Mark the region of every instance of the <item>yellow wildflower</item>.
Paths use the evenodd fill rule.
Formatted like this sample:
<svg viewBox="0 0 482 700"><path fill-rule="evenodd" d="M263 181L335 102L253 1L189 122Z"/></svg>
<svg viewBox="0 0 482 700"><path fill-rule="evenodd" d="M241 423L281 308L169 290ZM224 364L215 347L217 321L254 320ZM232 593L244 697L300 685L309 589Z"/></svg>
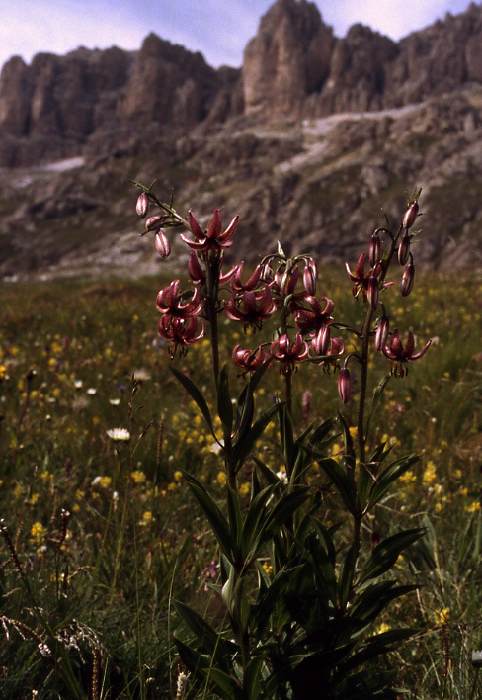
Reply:
<svg viewBox="0 0 482 700"><path fill-rule="evenodd" d="M46 531L42 524L38 521L36 521L32 526L31 530L31 534L33 538L36 542L39 545L44 536Z"/></svg>
<svg viewBox="0 0 482 700"><path fill-rule="evenodd" d="M443 625L447 623L450 615L450 610L447 606L442 608L434 611L434 620L437 625Z"/></svg>
<svg viewBox="0 0 482 700"><path fill-rule="evenodd" d="M220 486L224 486L226 484L227 478L225 472L219 471L216 477L216 481Z"/></svg>
<svg viewBox="0 0 482 700"><path fill-rule="evenodd" d="M142 515L142 516L141 520L139 524L143 526L147 526L151 524L153 519L153 515L151 511L145 511Z"/></svg>
<svg viewBox="0 0 482 700"><path fill-rule="evenodd" d="M134 470L130 473L130 477L134 483L138 484L143 483L146 481L146 477L144 473L142 471L138 470Z"/></svg>
<svg viewBox="0 0 482 700"><path fill-rule="evenodd" d="M481 510L481 506L480 501L474 501L465 506L465 511L469 513L473 513L478 512Z"/></svg>
<svg viewBox="0 0 482 700"><path fill-rule="evenodd" d="M174 481L179 482L182 480L183 476L182 472L180 471L175 471L174 474Z"/></svg>
<svg viewBox="0 0 482 700"><path fill-rule="evenodd" d="M437 478L436 467L433 461L429 460L427 463L423 476L423 484L430 484L434 482Z"/></svg>
<svg viewBox="0 0 482 700"><path fill-rule="evenodd" d="M391 628L391 626L386 623L380 623L376 629L376 634L382 634L388 632Z"/></svg>
<svg viewBox="0 0 482 700"><path fill-rule="evenodd" d="M247 496L250 492L251 488L251 484L249 482L245 481L240 484L239 489L239 494L242 496Z"/></svg>
<svg viewBox="0 0 482 700"><path fill-rule="evenodd" d="M405 484L409 484L415 482L416 482L416 477L412 470L407 470L400 478L400 482L404 483Z"/></svg>

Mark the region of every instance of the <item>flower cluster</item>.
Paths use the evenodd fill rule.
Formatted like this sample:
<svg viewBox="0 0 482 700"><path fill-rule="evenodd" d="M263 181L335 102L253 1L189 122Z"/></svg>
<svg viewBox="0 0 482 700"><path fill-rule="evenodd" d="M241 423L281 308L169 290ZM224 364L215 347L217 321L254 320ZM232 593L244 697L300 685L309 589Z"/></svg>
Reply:
<svg viewBox="0 0 482 700"><path fill-rule="evenodd" d="M194 288L182 291L180 280L175 280L158 293L156 305L160 315L159 334L170 343L171 357L179 350L184 351L204 336L206 323L212 330L218 314L223 313L231 320L242 324L245 330L258 331L275 313L279 316L273 341L260 343L252 349L237 344L232 351L232 360L243 372L251 373L272 362L278 364L281 374L287 376L294 372L298 364L307 360L322 366L326 371L340 369L338 377L338 392L343 403L349 401L353 395L352 374L348 366L353 359L363 364L367 359L354 352L346 354L344 338L334 333L335 329L343 329L356 335L360 341L373 335L375 350L392 361L391 374L403 377L407 372L407 363L418 359L426 353L432 341L428 342L416 353L413 332L409 332L404 345L397 330L390 331L390 319L382 299L386 290L396 283L385 278L393 259L403 266L400 287L402 297L408 296L413 289L415 272L411 243L414 236L412 229L420 212L417 197L410 202L396 234L385 228L377 228L369 237L367 249L361 253L353 270L346 262L354 298L362 300L367 310L366 320L360 330L334 322L335 303L329 296L317 296L317 264L312 257L305 254L287 257L280 245L277 253L265 256L251 273L246 274L244 260L223 272L224 252L233 245L239 222L236 215L224 229L220 209L215 209L205 229L190 210L186 220L147 190L139 194L136 209L138 216L145 217L153 203L162 211L145 219L145 232L155 232L155 247L162 258L170 255L171 245L162 226L183 227L190 231L191 237L182 233L180 238L190 249L187 270Z"/></svg>

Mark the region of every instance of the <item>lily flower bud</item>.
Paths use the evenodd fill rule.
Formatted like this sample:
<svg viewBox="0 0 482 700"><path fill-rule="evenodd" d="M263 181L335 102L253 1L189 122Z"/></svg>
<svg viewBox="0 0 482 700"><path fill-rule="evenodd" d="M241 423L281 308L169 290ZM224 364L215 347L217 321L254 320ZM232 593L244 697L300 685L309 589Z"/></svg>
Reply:
<svg viewBox="0 0 482 700"><path fill-rule="evenodd" d="M406 232L401 239L399 244L398 251L398 261L400 265L406 265L410 252L410 236Z"/></svg>
<svg viewBox="0 0 482 700"><path fill-rule="evenodd" d="M198 258L197 253L193 251L189 257L188 266L188 271L192 281L196 284L199 284L204 282L205 277Z"/></svg>
<svg viewBox="0 0 482 700"><path fill-rule="evenodd" d="M369 258L369 262L371 266L375 266L380 259L381 253L381 242L378 234L372 234L370 238L368 254Z"/></svg>
<svg viewBox="0 0 482 700"><path fill-rule="evenodd" d="M158 253L162 258L166 258L170 255L171 251L171 245L169 240L161 228L155 236L155 248Z"/></svg>
<svg viewBox="0 0 482 700"><path fill-rule="evenodd" d="M370 275L367 282L367 288L366 292L368 301L372 309L375 310L377 306L379 293L378 286L378 280L374 275Z"/></svg>
<svg viewBox="0 0 482 700"><path fill-rule="evenodd" d="M389 331L389 320L387 316L383 315L380 319L377 326L375 334L375 348L378 352L382 351L386 343Z"/></svg>
<svg viewBox="0 0 482 700"><path fill-rule="evenodd" d="M319 330L312 340L312 346L315 351L318 355L326 355L330 346L331 334L330 324L324 324Z"/></svg>
<svg viewBox="0 0 482 700"><path fill-rule="evenodd" d="M152 231L160 229L161 224L162 220L162 216L150 216L152 217L148 217L145 221L144 227L146 232Z"/></svg>
<svg viewBox="0 0 482 700"><path fill-rule="evenodd" d="M148 210L149 200L147 194L143 192L139 194L136 203L136 214L143 219L146 215Z"/></svg>
<svg viewBox="0 0 482 700"><path fill-rule="evenodd" d="M303 273L303 285L306 291L309 296L314 296L316 292L316 280L317 274L316 263L311 258L310 261L305 265Z"/></svg>
<svg viewBox="0 0 482 700"><path fill-rule="evenodd" d="M410 253L410 259L409 263L405 266L400 285L401 293L402 297L407 297L411 292L413 288L414 282L415 272L415 268L413 262L413 257Z"/></svg>
<svg viewBox="0 0 482 700"><path fill-rule="evenodd" d="M340 369L338 379L338 391L340 398L344 403L348 403L352 399L353 389L352 380L350 371L347 367L343 367L345 368Z"/></svg>
<svg viewBox="0 0 482 700"><path fill-rule="evenodd" d="M417 201L411 202L404 215L402 223L403 228L407 230L412 226L416 219L418 215L419 210L419 206Z"/></svg>

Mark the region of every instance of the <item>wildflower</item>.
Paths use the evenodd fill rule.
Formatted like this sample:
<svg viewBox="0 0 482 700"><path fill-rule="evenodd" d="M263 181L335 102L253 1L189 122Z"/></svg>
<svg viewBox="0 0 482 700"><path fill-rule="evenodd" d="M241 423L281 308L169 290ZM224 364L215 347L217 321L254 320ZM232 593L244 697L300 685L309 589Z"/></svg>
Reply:
<svg viewBox="0 0 482 700"><path fill-rule="evenodd" d="M383 634L391 630L391 626L386 623L382 623L377 627L376 632L376 634Z"/></svg>
<svg viewBox="0 0 482 700"><path fill-rule="evenodd" d="M317 267L315 261L311 258L309 258L306 263L304 268L303 275L303 285L307 295L312 296L316 293L316 289Z"/></svg>
<svg viewBox="0 0 482 700"><path fill-rule="evenodd" d="M170 256L171 250L171 245L169 240L163 230L159 229L156 234L154 244L157 252L161 258L166 258Z"/></svg>
<svg viewBox="0 0 482 700"><path fill-rule="evenodd" d="M378 285L378 281L375 275L372 274L368 277L366 289L366 293L367 299L372 309L375 310L378 304L379 289Z"/></svg>
<svg viewBox="0 0 482 700"><path fill-rule="evenodd" d="M92 480L91 485L94 486L99 486L105 489L109 488L111 486L112 482L112 478L108 476L97 476Z"/></svg>
<svg viewBox="0 0 482 700"><path fill-rule="evenodd" d="M428 350L432 342L430 339L420 351L415 352L415 342L413 333L409 331L407 336L407 340L404 347L403 345L398 330L395 330L391 336L388 343L383 346L383 352L387 358L391 360L395 363L394 374L403 377L408 373L404 366L409 361L414 361L421 358Z"/></svg>
<svg viewBox="0 0 482 700"><path fill-rule="evenodd" d="M109 401L110 404L114 406L119 406L120 404L120 398L110 398Z"/></svg>
<svg viewBox="0 0 482 700"><path fill-rule="evenodd" d="M139 523L142 526L148 526L152 523L153 519L153 515L151 511L144 511L142 515L141 519Z"/></svg>
<svg viewBox="0 0 482 700"><path fill-rule="evenodd" d="M418 216L419 208L417 200L410 202L410 203L404 215L402 223L403 228L407 230L412 226Z"/></svg>
<svg viewBox="0 0 482 700"><path fill-rule="evenodd" d="M265 350L262 345L258 346L255 350L251 351L250 349L242 348L238 343L234 348L232 354L232 358L235 364L239 366L247 372L254 372L260 367L270 362L271 358L269 351Z"/></svg>
<svg viewBox="0 0 482 700"><path fill-rule="evenodd" d="M410 260L405 267L400 284L401 294L404 297L408 296L411 292L413 288L414 282L415 272L415 268L413 262L413 257L410 253Z"/></svg>
<svg viewBox="0 0 482 700"><path fill-rule="evenodd" d="M271 575L273 572L273 568L272 564L268 561L264 561L266 562L263 562L262 567L263 571L268 575Z"/></svg>
<svg viewBox="0 0 482 700"><path fill-rule="evenodd" d="M124 428L113 428L106 431L107 435L115 442L122 442L130 440L130 434L128 430Z"/></svg>
<svg viewBox="0 0 482 700"><path fill-rule="evenodd" d="M298 307L294 314L294 319L298 328L301 333L316 333L322 329L327 327L333 319L332 313L334 308L334 301L324 296L322 300L324 303L323 307L317 299L313 296L305 296L303 300L304 307Z"/></svg>
<svg viewBox="0 0 482 700"><path fill-rule="evenodd" d="M294 342L291 342L289 336L285 333L272 343L271 348L271 355L282 364L281 372L287 374L293 371L296 363L304 361L308 355L308 345L303 339L301 333L296 333Z"/></svg>
<svg viewBox="0 0 482 700"><path fill-rule="evenodd" d="M134 483L139 484L143 483L146 481L146 477L144 473L140 470L132 470L130 474L130 478Z"/></svg>
<svg viewBox="0 0 482 700"><path fill-rule="evenodd" d="M7 376L7 369L6 365L2 364L0 364L0 381L4 380Z"/></svg>
<svg viewBox="0 0 482 700"><path fill-rule="evenodd" d="M226 484L227 480L227 478L225 472L220 471L216 476L216 483L217 481L218 485L223 486Z"/></svg>
<svg viewBox="0 0 482 700"><path fill-rule="evenodd" d="M257 265L255 269L245 282L242 282L241 275L245 264L243 260L239 265L236 266L232 277L231 284L233 291L237 292L254 291L259 284L262 277L263 266Z"/></svg>
<svg viewBox="0 0 482 700"><path fill-rule="evenodd" d="M410 250L410 245L411 237L406 232L402 237L399 244L398 249L398 261L400 265L405 265L408 261Z"/></svg>
<svg viewBox="0 0 482 700"><path fill-rule="evenodd" d="M433 461L431 460L427 462L427 464L423 476L423 484L430 484L434 482L437 478L436 467Z"/></svg>
<svg viewBox="0 0 482 700"><path fill-rule="evenodd" d="M158 328L159 334L171 342L173 346L171 349L171 356L174 356L178 347L185 348L200 340L204 335L204 327L197 317L191 317L186 319L180 318L175 318L165 315L160 320Z"/></svg>
<svg viewBox="0 0 482 700"><path fill-rule="evenodd" d="M283 484L287 484L288 480L286 470L284 466L282 466L280 470L275 474L278 478Z"/></svg>
<svg viewBox="0 0 482 700"><path fill-rule="evenodd" d="M197 287L194 292L183 293L180 289L180 280L174 280L165 288L160 291L157 296L156 305L160 313L171 317L186 319L200 314L202 307L200 291ZM184 301L186 294L191 295L188 301Z"/></svg>
<svg viewBox="0 0 482 700"><path fill-rule="evenodd" d="M239 222L239 216L234 217L226 228L222 231L222 222L219 209L215 209L208 225L207 230L203 231L198 221L190 210L188 216L191 230L194 235L194 240L188 238L182 233L181 238L193 249L197 251L207 251L212 250L219 252L223 249L231 246L233 242L232 239L237 229Z"/></svg>
<svg viewBox="0 0 482 700"><path fill-rule="evenodd" d="M370 237L369 244L368 255L368 259L371 266L375 266L377 262L379 262L381 255L381 243L379 235L377 233L373 233Z"/></svg>
<svg viewBox="0 0 482 700"><path fill-rule="evenodd" d="M251 488L251 484L246 481L241 483L238 490L239 490L239 494L243 497L249 495Z"/></svg>
<svg viewBox="0 0 482 700"><path fill-rule="evenodd" d="M434 611L433 615L435 623L438 625L444 625L448 622L450 614L450 608L446 607L442 608Z"/></svg>
<svg viewBox="0 0 482 700"><path fill-rule="evenodd" d="M33 523L31 530L31 537L35 540L37 544L40 544L46 532L46 530L39 520Z"/></svg>
<svg viewBox="0 0 482 700"><path fill-rule="evenodd" d="M339 372L338 381L338 391L340 398L343 402L343 403L347 403L351 400L353 392L353 385L350 371L347 367L343 367Z"/></svg>
<svg viewBox="0 0 482 700"><path fill-rule="evenodd" d="M146 193L143 192L139 194L136 203L136 215L143 219L146 215L148 210L149 201L148 197Z"/></svg>
<svg viewBox="0 0 482 700"><path fill-rule="evenodd" d="M175 471L173 477L175 482L179 482L182 481L183 477L183 475L181 471Z"/></svg>
<svg viewBox="0 0 482 700"><path fill-rule="evenodd" d="M410 484L416 482L416 477L412 470L408 470L401 476L400 477L400 482L404 484Z"/></svg>
<svg viewBox="0 0 482 700"><path fill-rule="evenodd" d="M246 326L251 325L255 327L260 328L263 321L275 312L276 306L274 302L269 288L265 287L262 291L247 291L238 295L234 295L225 303L225 312L230 319L237 321L242 321Z"/></svg>
<svg viewBox="0 0 482 700"><path fill-rule="evenodd" d="M473 513L478 512L481 510L481 505L480 501L472 501L472 502L466 505L465 507L465 511L469 513Z"/></svg>
<svg viewBox="0 0 482 700"><path fill-rule="evenodd" d="M92 396L97 394L97 390L95 388L91 387L92 388L87 389L86 393L88 394L86 395L90 395Z"/></svg>
<svg viewBox="0 0 482 700"><path fill-rule="evenodd" d="M140 368L138 369L134 369L132 376L132 377L134 381L139 383L148 381L151 379L151 375L148 370L144 368Z"/></svg>
<svg viewBox="0 0 482 700"><path fill-rule="evenodd" d="M378 352L382 351L387 339L389 330L389 319L384 313L379 320L376 328L375 335L375 348Z"/></svg>
<svg viewBox="0 0 482 700"><path fill-rule="evenodd" d="M344 340L340 337L330 337L330 327L328 326L321 329L313 339L312 337L311 346L316 354L323 357L322 363L325 364L335 361L344 353L345 349Z"/></svg>

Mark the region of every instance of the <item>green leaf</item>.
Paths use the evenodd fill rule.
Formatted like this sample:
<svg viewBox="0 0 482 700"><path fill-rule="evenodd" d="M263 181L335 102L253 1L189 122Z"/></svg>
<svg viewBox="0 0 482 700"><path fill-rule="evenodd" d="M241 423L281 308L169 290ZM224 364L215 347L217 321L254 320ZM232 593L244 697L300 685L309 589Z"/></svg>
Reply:
<svg viewBox="0 0 482 700"><path fill-rule="evenodd" d="M288 473L291 473L294 463L296 455L293 433L292 421L285 403L281 403L278 408L281 440L281 449L285 465Z"/></svg>
<svg viewBox="0 0 482 700"><path fill-rule="evenodd" d="M393 645L405 641L418 632L418 630L412 629L395 629L373 636L358 653L354 654L345 662L341 664L337 673L337 677L341 678L349 671L379 655L388 653Z"/></svg>
<svg viewBox="0 0 482 700"><path fill-rule="evenodd" d="M395 586L393 581L382 581L367 588L359 600L350 611L350 619L355 622L358 628L363 628L374 621L377 617L388 605L391 602L397 598L412 592L419 587L416 585L407 585Z"/></svg>
<svg viewBox="0 0 482 700"><path fill-rule="evenodd" d="M174 639L179 655L182 661L189 670L195 675L200 672L203 667L209 665L209 657L205 655L201 655L198 651L189 646L176 637Z"/></svg>
<svg viewBox="0 0 482 700"><path fill-rule="evenodd" d="M228 522L217 505L201 483L191 475L184 473L185 478L191 490L197 499L218 541L223 553L230 561L234 561L236 557L236 543L231 536Z"/></svg>
<svg viewBox="0 0 482 700"><path fill-rule="evenodd" d="M280 480L274 472L263 462L256 457L253 458L257 466L258 470L268 483L272 485L276 485L280 483Z"/></svg>
<svg viewBox="0 0 482 700"><path fill-rule="evenodd" d="M357 515L359 511L359 505L357 501L356 487L352 479L339 463L331 458L324 458L319 460L319 464L336 486L344 502L351 514Z"/></svg>
<svg viewBox="0 0 482 700"><path fill-rule="evenodd" d="M237 440L236 444L233 447L233 460L238 469L242 466L253 449L254 449L256 442L261 436L278 408L275 404L264 413L246 433L242 440Z"/></svg>
<svg viewBox="0 0 482 700"><path fill-rule="evenodd" d="M199 407L204 418L212 434L215 436L211 417L208 406L201 392L191 379L175 368L171 366L170 370L191 396Z"/></svg>
<svg viewBox="0 0 482 700"><path fill-rule="evenodd" d="M384 540L376 546L367 562L363 568L362 573L361 583L371 578L375 578L394 566L401 552L419 539L425 532L425 528L416 528L400 532Z"/></svg>
<svg viewBox="0 0 482 700"><path fill-rule="evenodd" d="M261 687L262 681L262 677L261 670L263 662L263 657L254 657L250 659L247 667L243 685L246 689L249 700L258 700L262 693Z"/></svg>
<svg viewBox="0 0 482 700"><path fill-rule="evenodd" d="M277 531L307 499L310 496L308 488L297 488L297 490L284 494L280 499L268 517L262 530L262 540L264 541L270 536L273 531Z"/></svg>
<svg viewBox="0 0 482 700"><path fill-rule="evenodd" d="M233 406L231 400L229 385L229 376L227 367L225 364L219 373L218 390L218 413L224 428L231 435L233 418Z"/></svg>
<svg viewBox="0 0 482 700"><path fill-rule="evenodd" d="M210 668L205 670L205 674L218 690L220 697L224 700L241 700L243 696L241 691L234 678L218 668Z"/></svg>
<svg viewBox="0 0 482 700"><path fill-rule="evenodd" d="M205 649L207 653L211 652L215 645L217 640L217 634L203 619L198 613L185 604L179 601L174 601L175 608L178 614L184 621L196 636L199 643Z"/></svg>
<svg viewBox="0 0 482 700"><path fill-rule="evenodd" d="M355 543L351 545L346 554L341 578L339 587L340 597L340 604L343 609L345 607L350 598L356 568L356 564L358 559L359 548Z"/></svg>
<svg viewBox="0 0 482 700"><path fill-rule="evenodd" d="M368 509L380 502L380 501L389 489L391 484L401 477L405 473L420 459L414 455L409 455L393 462L380 474L372 486L369 496Z"/></svg>
<svg viewBox="0 0 482 700"><path fill-rule="evenodd" d="M231 536L236 545L236 549L239 549L240 540L241 538L242 520L239 497L238 493L228 486L227 489L227 500L229 521L231 529Z"/></svg>
<svg viewBox="0 0 482 700"><path fill-rule="evenodd" d="M370 409L367 420L366 429L366 433L368 436L369 428L370 424L376 412L380 405L386 387L391 377L390 373L382 378L378 384L375 388L372 395L372 400Z"/></svg>
<svg viewBox="0 0 482 700"><path fill-rule="evenodd" d="M245 517L242 533L241 542L242 553L246 556L250 551L251 557L257 555L252 550L253 543L258 536L260 523L267 516L266 507L268 501L274 493L277 485L270 484L258 493L250 504Z"/></svg>
<svg viewBox="0 0 482 700"><path fill-rule="evenodd" d="M353 440L350 431L348 424L344 416L339 412L339 419L342 425L344 438L345 456L345 460L349 469L349 473L352 479L354 479L354 475L356 462L356 457Z"/></svg>

